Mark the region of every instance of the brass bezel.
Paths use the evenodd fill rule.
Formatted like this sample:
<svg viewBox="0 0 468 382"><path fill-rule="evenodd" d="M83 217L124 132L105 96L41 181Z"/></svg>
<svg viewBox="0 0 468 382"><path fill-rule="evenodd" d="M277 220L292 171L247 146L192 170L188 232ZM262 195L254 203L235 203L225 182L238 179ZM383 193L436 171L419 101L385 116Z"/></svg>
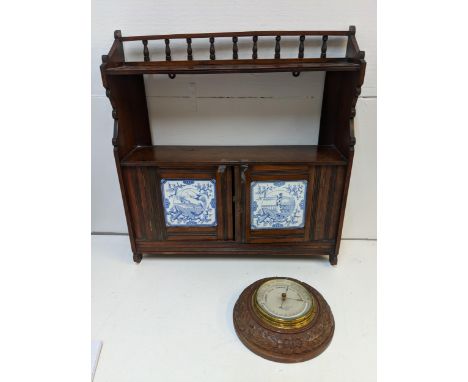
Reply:
<svg viewBox="0 0 468 382"><path fill-rule="evenodd" d="M252 295L252 303L253 309L259 318L264 322L274 327L282 329L296 329L301 328L307 325L312 321L315 316L317 312L317 303L313 295L308 291L312 302L310 310L304 315L297 318L293 320L287 320L271 316L258 304L257 299L257 295L258 289L264 284L261 284L255 291Z"/></svg>

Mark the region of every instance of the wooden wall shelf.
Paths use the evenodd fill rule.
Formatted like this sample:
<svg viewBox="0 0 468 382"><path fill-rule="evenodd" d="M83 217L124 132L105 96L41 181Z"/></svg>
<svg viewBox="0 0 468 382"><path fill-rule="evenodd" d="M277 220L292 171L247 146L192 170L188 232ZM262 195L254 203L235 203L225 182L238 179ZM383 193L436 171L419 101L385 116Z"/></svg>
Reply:
<svg viewBox="0 0 468 382"><path fill-rule="evenodd" d="M120 31L114 31L114 42L108 54L103 56L101 68L102 80L113 109L114 126L113 147L134 259L138 263L144 254L177 255L328 255L331 263L336 265L355 145L353 126L355 107L364 79L366 63L355 38L356 29L352 26L346 31L262 31L131 36L123 37ZM164 74L173 79L179 74L213 74L291 72L296 78L303 71L326 71L318 145L290 146L165 146L152 144L143 75L148 74ZM327 57L328 38L345 38L347 46L343 57ZM297 58L281 58L282 37L297 38ZM126 61L124 43L141 41L141 61ZM156 40L164 40L164 60L152 60L147 42ZM217 59L216 46L219 39L231 41L232 58ZM272 39L274 46L270 57L259 57L258 37ZM320 39L320 57L306 57L305 41L309 39ZM184 60L174 60L170 43L177 40L185 45L186 52ZM206 43L206 57L195 59L192 46L194 39ZM250 41L249 59L239 58L240 40Z"/></svg>

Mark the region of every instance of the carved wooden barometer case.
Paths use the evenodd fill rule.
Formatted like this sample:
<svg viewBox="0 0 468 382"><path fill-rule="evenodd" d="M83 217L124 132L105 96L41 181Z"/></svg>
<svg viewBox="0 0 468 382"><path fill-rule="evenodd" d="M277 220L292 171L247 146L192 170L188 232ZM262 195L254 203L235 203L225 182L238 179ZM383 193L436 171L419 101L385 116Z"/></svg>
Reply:
<svg viewBox="0 0 468 382"><path fill-rule="evenodd" d="M319 292L307 284L291 278L283 278L276 277L259 280L253 283L242 292L235 305L233 315L234 326L239 339L252 351L258 355L273 361L289 363L306 361L319 355L327 348L331 341L334 333L334 319L329 306Z"/></svg>
<svg viewBox="0 0 468 382"><path fill-rule="evenodd" d="M366 63L356 41L354 26L345 31L271 31L125 36L116 30L113 44L108 54L103 56L101 68L102 80L113 109L114 135L112 142L134 260L140 262L143 254L172 255L301 255L327 255L333 265L337 262L355 144L353 125L356 104L364 78ZM291 72L291 87L300 81L300 74L307 71L325 71L318 144L294 146L170 146L158 144L157 137L151 137L144 78L148 74L169 75L175 82L180 74L214 74L225 76L235 73L262 73ZM126 61L124 48L128 42L141 43L141 61ZM343 40L343 56L327 57L327 49L332 40ZM217 59L216 47L227 40L232 53L232 59ZM155 41L163 41L165 60L151 60ZM294 59L282 57L282 43L297 48ZM271 43L273 47L264 58L260 53L260 40ZM191 48L194 40L206 47L202 58ZM170 49L176 45L179 53L182 44L184 59L176 61ZM319 55L312 56L308 43L316 43Z"/></svg>

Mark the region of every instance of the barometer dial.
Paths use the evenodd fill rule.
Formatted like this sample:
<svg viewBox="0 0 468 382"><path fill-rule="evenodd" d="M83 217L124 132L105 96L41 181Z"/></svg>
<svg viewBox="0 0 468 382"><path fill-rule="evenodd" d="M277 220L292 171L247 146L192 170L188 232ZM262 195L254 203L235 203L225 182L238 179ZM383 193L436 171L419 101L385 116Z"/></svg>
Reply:
<svg viewBox="0 0 468 382"><path fill-rule="evenodd" d="M313 315L315 306L313 297L306 288L299 283L290 279L284 278L276 278L265 282L259 287L254 296L254 305L262 317L274 325L282 327L293 326L300 326L309 322Z"/></svg>

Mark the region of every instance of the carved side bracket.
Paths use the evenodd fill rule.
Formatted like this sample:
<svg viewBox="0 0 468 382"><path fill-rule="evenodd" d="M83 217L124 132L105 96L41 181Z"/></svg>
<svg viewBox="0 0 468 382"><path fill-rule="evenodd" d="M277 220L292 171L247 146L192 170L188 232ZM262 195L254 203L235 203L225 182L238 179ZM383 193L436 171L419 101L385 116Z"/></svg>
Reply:
<svg viewBox="0 0 468 382"><path fill-rule="evenodd" d="M118 121L116 120L114 120L114 127L113 132L112 143L115 149L117 149L118 145Z"/></svg>
<svg viewBox="0 0 468 382"><path fill-rule="evenodd" d="M361 93L361 88L360 86L355 88L355 93L353 98L351 111L350 118L350 119L354 119L355 115L356 115L356 111L355 107L359 96Z"/></svg>
<svg viewBox="0 0 468 382"><path fill-rule="evenodd" d="M354 119L350 119L350 149L353 150L356 143L356 141L354 129Z"/></svg>
<svg viewBox="0 0 468 382"><path fill-rule="evenodd" d="M366 67L366 63L364 59L364 55L365 55L364 51L360 51L359 53L361 64L361 69L359 73L359 76L356 88L355 89L355 93L352 102L350 117L350 150L354 150L354 147L356 143L356 139L354 133L354 120L356 113L356 105L359 97L361 93L361 88L364 80L364 76Z"/></svg>
<svg viewBox="0 0 468 382"><path fill-rule="evenodd" d="M102 55L102 63L100 67L101 73L102 82L104 87L106 91L106 95L110 102L112 109L112 116L114 120L114 127L113 134L112 143L115 148L118 146L118 114L115 101L112 96L105 72L106 69L110 67L114 67L119 65L125 61L124 48L123 50L122 34L120 30L114 30L114 41L108 55ZM149 54L148 49L146 44L144 44L145 56L145 61L147 55L149 60Z"/></svg>
<svg viewBox="0 0 468 382"><path fill-rule="evenodd" d="M351 111L350 118L350 137L349 146L351 151L353 151L356 143L356 140L354 132L354 118L356 114L356 104L359 96L361 92L361 87L359 86L355 88L355 94L352 101Z"/></svg>
<svg viewBox="0 0 468 382"><path fill-rule="evenodd" d="M111 92L107 80L106 76L104 72L109 62L109 55L102 55L102 63L100 67L101 71L102 80L105 91L106 96L109 100L112 108L112 116L114 120L114 128L112 142L113 146L116 147L118 146L118 115L115 103L111 95Z"/></svg>
<svg viewBox="0 0 468 382"><path fill-rule="evenodd" d="M348 37L348 41L346 53L346 57L353 59L359 62L361 68L359 72L354 96L352 101L350 117L350 150L354 150L354 147L356 143L356 139L354 135L354 118L356 114L356 104L359 97L361 93L361 89L364 79L365 72L366 66L365 56L365 52L360 50L355 36L356 34L356 26L350 26L349 29L350 34Z"/></svg>

